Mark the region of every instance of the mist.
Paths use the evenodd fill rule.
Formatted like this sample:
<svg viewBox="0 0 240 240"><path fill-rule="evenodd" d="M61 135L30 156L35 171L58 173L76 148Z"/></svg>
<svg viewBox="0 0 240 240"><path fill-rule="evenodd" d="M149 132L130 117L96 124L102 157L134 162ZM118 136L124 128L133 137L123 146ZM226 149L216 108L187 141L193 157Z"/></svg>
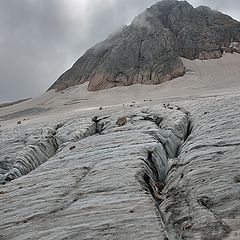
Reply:
<svg viewBox="0 0 240 240"><path fill-rule="evenodd" d="M155 0L90 0L51 0L47 1L39 0L10 0L0 0L0 25L1 29L0 44L1 55L0 60L0 101L9 101L23 98L34 97L41 94L49 88L63 72L70 68L75 61L89 48L98 42L103 40L111 33L123 26L130 23L132 19L157 1ZM240 1L236 0L227 1L223 0L193 0L188 2L195 7L201 5L205 5L230 15L236 19L240 20Z"/></svg>

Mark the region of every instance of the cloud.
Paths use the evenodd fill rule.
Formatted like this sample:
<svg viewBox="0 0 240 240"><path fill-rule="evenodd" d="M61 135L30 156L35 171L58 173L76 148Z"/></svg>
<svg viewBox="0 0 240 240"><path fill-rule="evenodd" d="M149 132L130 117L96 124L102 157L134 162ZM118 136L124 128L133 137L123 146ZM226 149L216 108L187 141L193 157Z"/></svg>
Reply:
<svg viewBox="0 0 240 240"><path fill-rule="evenodd" d="M203 5L208 6L213 9L216 10L220 11L231 16L239 21L240 21L240 1L238 0L233 0L229 1L223 0L194 0L189 2L196 6Z"/></svg>
<svg viewBox="0 0 240 240"><path fill-rule="evenodd" d="M98 42L103 40L111 33L122 26L130 23L133 18L157 1L155 0L66 0L50 0L46 1L42 0L0 0L0 27L1 31L0 42L0 49L1 53L0 62L0 101L36 96L43 92L89 48ZM240 1L236 0L231 0L231 5L228 1L222 0L194 0L190 1L194 6L203 5L207 5L216 9L232 15L236 18L240 19Z"/></svg>

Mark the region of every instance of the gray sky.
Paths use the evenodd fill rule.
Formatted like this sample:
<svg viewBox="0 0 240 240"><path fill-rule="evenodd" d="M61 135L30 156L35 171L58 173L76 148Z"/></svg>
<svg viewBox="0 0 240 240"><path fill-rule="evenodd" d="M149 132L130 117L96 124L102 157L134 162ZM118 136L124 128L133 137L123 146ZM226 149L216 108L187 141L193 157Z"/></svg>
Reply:
<svg viewBox="0 0 240 240"><path fill-rule="evenodd" d="M155 0L0 0L0 27L1 31L0 40L0 101L6 101L29 97L37 96L43 92L86 51L89 47L102 40L108 35L123 25L130 23L133 18L157 1ZM240 0L188 0L194 6L205 5L221 11L230 15L236 19L240 20Z"/></svg>

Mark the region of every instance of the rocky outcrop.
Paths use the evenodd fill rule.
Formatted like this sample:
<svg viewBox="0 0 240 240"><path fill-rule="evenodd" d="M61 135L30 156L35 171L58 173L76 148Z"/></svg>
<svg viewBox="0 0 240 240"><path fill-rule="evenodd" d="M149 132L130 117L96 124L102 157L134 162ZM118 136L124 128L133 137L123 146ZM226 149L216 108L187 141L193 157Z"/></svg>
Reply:
<svg viewBox="0 0 240 240"><path fill-rule="evenodd" d="M75 138L76 132L85 132L87 127L83 124L89 119L79 121L76 115L72 120L68 121L59 129L55 136L62 139L66 139L67 144L64 148L60 149L47 161L26 175L12 181L1 186L0 199L0 209L4 214L0 226L0 237L8 239L24 239L29 238L44 239L46 235L48 239L53 239L61 235L61 238L80 239L109 239L117 233L118 239L159 239L159 235L163 236L160 231L158 220L153 204L154 198L161 200L165 197L157 192L156 186L163 182L168 172L168 158L176 156L187 135L188 123L188 115L181 111L168 108L164 108L160 106L153 109L134 109L112 114L102 118L94 118L100 133L74 142L75 148L68 150L72 145L70 139ZM118 127L117 120L124 115L127 120L126 124ZM16 227L22 229L21 233L16 231ZM12 192L14 184L18 190ZM138 231L149 227L149 231ZM132 230L127 230L128 226L132 226ZM109 228L113 230L113 234L109 233ZM89 223L95 218L96 223ZM106 218L106 223L103 219L103 213ZM12 201L16 196L18 201ZM44 202L42 197L48 197ZM92 206L93 202L96 204L96 208ZM28 237L23 235L28 231ZM39 226L43 231L38 231ZM140 216L146 216L146 220ZM66 121L62 118L61 123ZM20 210L21 214L15 213ZM27 197L28 201L22 199Z"/></svg>
<svg viewBox="0 0 240 240"><path fill-rule="evenodd" d="M142 84L158 84L172 79L182 75L186 72L183 64L179 57L184 57L190 59L207 59L218 58L222 56L223 48L228 47L233 42L240 42L240 23L226 15L203 6L196 8L192 7L188 2L182 1L162 1L152 6L143 13L135 18L130 25L109 36L106 40L96 45L87 51L73 66L73 67L63 74L50 88L60 91L71 86L89 82L88 91L97 90L120 86L126 86L139 83Z"/></svg>
<svg viewBox="0 0 240 240"><path fill-rule="evenodd" d="M58 148L58 144L55 135L56 134L55 129L48 129L37 142L35 145L28 145L17 157L13 164L13 165L9 171L4 175L2 181L0 178L0 182L5 183L9 181L11 181L28 173L35 169L46 161L55 154L55 153Z"/></svg>
<svg viewBox="0 0 240 240"><path fill-rule="evenodd" d="M239 239L240 207L239 196L240 182L239 147L240 143L239 96L221 96L223 97L198 98L194 100L178 101L177 105L153 103L149 106L136 106L125 109L120 107L100 113L103 115L90 118L88 113L74 114L70 116L59 116L57 121L50 118L45 122L32 123L18 126L19 132L4 128L2 137L24 138L26 133L32 135L32 128L41 129L45 127L59 126L55 136L65 142L65 146L59 148L55 154L33 171L1 186L0 193L0 239L22 240L33 239L45 240L66 239L98 239L165 240L180 239L191 240L195 239L216 240L224 239L228 240ZM0 141L2 148L7 147L19 147L21 142ZM122 126L118 126L117 121L121 118L127 118ZM12 151L8 148L4 149L5 155Z"/></svg>
<svg viewBox="0 0 240 240"><path fill-rule="evenodd" d="M0 157L0 183L4 184L17 178L29 173L47 161L52 157L58 152L62 150L65 146L78 141L92 135L96 134L96 123L89 118L81 121L81 129L76 131L76 120L74 123L70 120L64 123L60 123L53 127L48 127L45 131L41 132L40 136L33 136L34 140L33 142L30 136L30 141L28 140L29 136L25 137L24 141L26 146L21 150L16 152L15 160L9 158L7 165ZM7 169L5 168L10 165L13 165ZM4 155L1 157L5 157Z"/></svg>
<svg viewBox="0 0 240 240"><path fill-rule="evenodd" d="M240 55L240 42L232 42L229 47L230 47L230 48L232 51L233 52L239 53Z"/></svg>
<svg viewBox="0 0 240 240"><path fill-rule="evenodd" d="M234 41L240 41L240 23L228 16L217 11L212 10L206 6L202 6L195 8L185 1L181 2L173 1L163 1L151 7L149 11L150 11L162 21L166 27L170 29L174 35L178 45L178 52L180 56L190 59L208 59L221 57L222 52L221 47L228 47Z"/></svg>
<svg viewBox="0 0 240 240"><path fill-rule="evenodd" d="M141 22L142 15L134 20L130 26L124 28L121 32L109 37L108 39L92 48L75 63L72 68L62 75L54 85L49 89L56 88L62 90L67 87L83 83L89 81L88 90L97 90L109 88L117 86L125 86L138 83L149 84L157 84L171 79L184 74L185 69L177 54L177 47L173 35L170 30L165 28L163 25L159 25L156 19L152 18L153 24L143 28Z"/></svg>

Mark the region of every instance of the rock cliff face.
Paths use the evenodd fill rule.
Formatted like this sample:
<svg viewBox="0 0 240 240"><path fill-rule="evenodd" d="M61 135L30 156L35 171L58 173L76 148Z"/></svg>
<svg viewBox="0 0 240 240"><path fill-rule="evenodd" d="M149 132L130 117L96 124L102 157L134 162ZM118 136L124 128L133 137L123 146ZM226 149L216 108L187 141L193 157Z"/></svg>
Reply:
<svg viewBox="0 0 240 240"><path fill-rule="evenodd" d="M119 86L126 86L138 83L145 84L158 84L172 79L185 74L185 67L179 57L184 57L190 59L208 59L221 57L224 50L227 51L234 41L236 45L240 40L240 23L226 15L203 6L195 8L185 1L163 1L154 5L135 18L130 25L111 35L104 41L96 45L90 49L74 64L72 68L59 77L59 79L49 88L60 91L72 86L84 83L89 81L88 90L92 91Z"/></svg>

